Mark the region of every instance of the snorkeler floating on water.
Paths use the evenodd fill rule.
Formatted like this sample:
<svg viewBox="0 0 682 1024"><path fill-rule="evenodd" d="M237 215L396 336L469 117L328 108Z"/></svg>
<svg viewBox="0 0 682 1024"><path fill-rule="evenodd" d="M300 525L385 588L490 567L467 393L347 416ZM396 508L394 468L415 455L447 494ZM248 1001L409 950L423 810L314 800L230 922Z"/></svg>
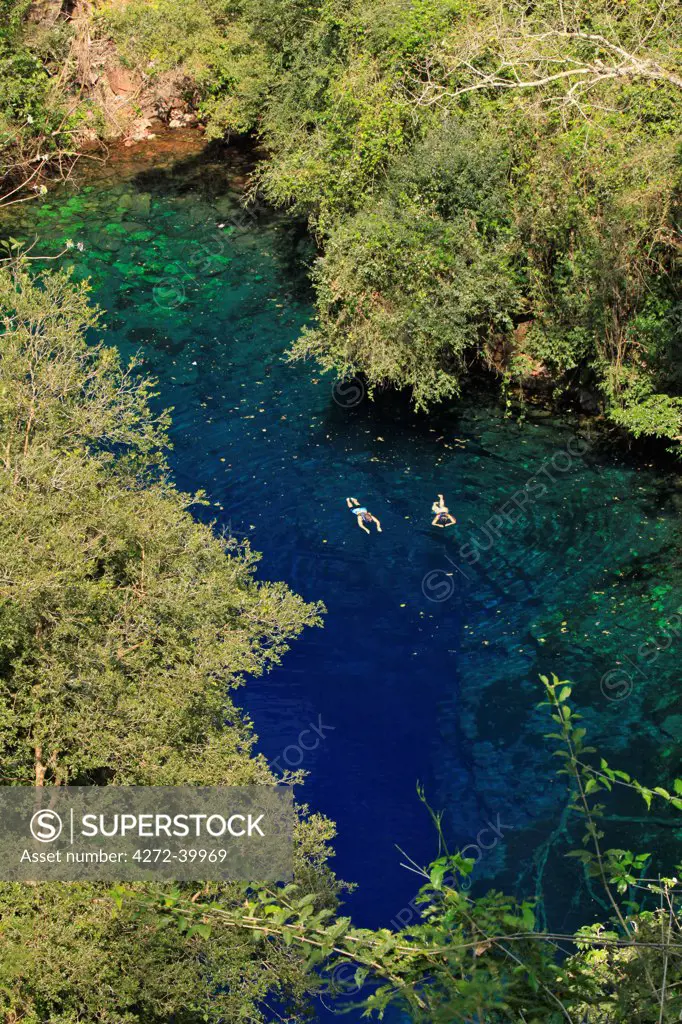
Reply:
<svg viewBox="0 0 682 1024"><path fill-rule="evenodd" d="M357 498L347 496L346 500L347 506L356 517L358 525L365 533L370 533L369 524L376 523L377 532L382 532L380 521L363 506L361 506ZM431 511L435 514L431 525L446 528L456 524L457 520L450 512L447 506L443 495L439 493L437 500L432 503Z"/></svg>
<svg viewBox="0 0 682 1024"><path fill-rule="evenodd" d="M442 494L438 494L438 500L433 502L432 507L432 511L434 514L434 518L431 525L444 528L456 524L456 519L449 511L446 505Z"/></svg>
<svg viewBox="0 0 682 1024"><path fill-rule="evenodd" d="M369 525L372 522L376 524L377 532L382 532L380 521L368 511L368 509L361 505L356 498L348 497L346 500L348 508L356 515L358 526L367 533L370 534Z"/></svg>

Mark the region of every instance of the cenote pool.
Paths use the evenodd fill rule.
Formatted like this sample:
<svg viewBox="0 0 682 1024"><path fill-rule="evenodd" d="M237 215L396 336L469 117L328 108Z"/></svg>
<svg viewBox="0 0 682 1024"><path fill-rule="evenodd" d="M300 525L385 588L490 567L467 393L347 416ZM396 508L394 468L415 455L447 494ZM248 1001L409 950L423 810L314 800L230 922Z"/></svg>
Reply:
<svg viewBox="0 0 682 1024"><path fill-rule="evenodd" d="M304 270L315 254L300 225L261 209L247 216L239 211L249 157L237 150L175 153L180 135L152 149L120 153L104 168L23 208L11 231L23 240L39 237L34 252L55 253L66 238L85 245L71 260L77 277L91 276L95 300L105 309L106 339L126 356L141 353L145 370L159 379L159 406L173 406L172 468L180 488L206 491L211 505L198 511L263 553L259 572L327 605L326 625L297 641L281 668L249 684L237 695L255 723L260 749L277 767L307 770L305 801L338 822L335 868L358 886L347 905L359 925L399 925L418 884L397 847L421 864L437 853L437 838L415 789L421 783L432 807L443 810L446 837L478 860L472 878L475 892L493 884L543 896L542 908L555 929L608 915L574 861L560 857L568 848L564 787L554 779L538 673L552 671L573 681L591 738L610 759L654 785L678 772L682 725L677 666L682 655L682 638L666 629L682 600L678 521L682 498L682 478L616 454L582 425L532 412L519 425L485 394L431 416L416 416L394 395L372 405L354 385L338 389L311 364L288 364L282 356L313 313ZM623 806L610 823L614 846L631 817L648 845L664 856L677 827L670 819L645 817L644 806ZM364 536L345 506L354 495L382 520L383 533ZM459 523L448 531L431 528L431 501L442 491ZM656 658L643 660L638 650L647 637L657 639ZM521 512L512 497L531 493Z"/></svg>

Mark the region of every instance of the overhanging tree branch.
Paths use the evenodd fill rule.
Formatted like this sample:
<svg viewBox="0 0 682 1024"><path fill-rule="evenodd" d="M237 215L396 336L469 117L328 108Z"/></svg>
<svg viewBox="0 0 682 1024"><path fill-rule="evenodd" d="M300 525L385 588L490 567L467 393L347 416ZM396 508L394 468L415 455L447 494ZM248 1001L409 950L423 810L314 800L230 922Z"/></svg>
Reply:
<svg viewBox="0 0 682 1024"><path fill-rule="evenodd" d="M655 51L641 57L638 52L647 43L646 33L631 50L602 34L579 29L553 28L537 32L527 32L517 27L507 30L498 25L493 46L499 52L494 63L489 59L490 37L484 33L468 39L465 32L452 36L453 49L445 42L419 64L410 78L413 101L419 106L430 106L478 91L542 90L555 85L570 84L562 99L566 104L574 103L581 92L608 80L661 82L682 90L682 76ZM568 47L576 45L584 52L573 53Z"/></svg>

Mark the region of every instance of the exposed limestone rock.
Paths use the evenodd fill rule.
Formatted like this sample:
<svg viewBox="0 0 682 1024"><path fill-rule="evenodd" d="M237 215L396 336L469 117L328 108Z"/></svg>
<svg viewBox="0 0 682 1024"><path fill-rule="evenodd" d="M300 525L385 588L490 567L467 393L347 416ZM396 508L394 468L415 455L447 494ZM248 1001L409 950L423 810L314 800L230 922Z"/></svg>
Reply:
<svg viewBox="0 0 682 1024"><path fill-rule="evenodd" d="M119 65L107 69L106 76L110 88L114 95L128 97L139 89L141 82L140 77Z"/></svg>

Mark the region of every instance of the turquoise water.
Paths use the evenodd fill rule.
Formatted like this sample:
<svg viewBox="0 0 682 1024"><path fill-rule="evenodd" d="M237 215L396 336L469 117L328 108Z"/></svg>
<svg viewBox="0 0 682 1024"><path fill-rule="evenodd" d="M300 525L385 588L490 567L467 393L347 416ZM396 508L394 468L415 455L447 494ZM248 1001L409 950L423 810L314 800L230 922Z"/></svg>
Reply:
<svg viewBox="0 0 682 1024"><path fill-rule="evenodd" d="M571 680L592 738L608 757L651 783L665 783L678 771L682 724L677 667L682 652L682 634L673 618L682 601L677 518L682 501L682 479L609 448L587 425L530 412L523 424L510 419L485 392L437 415L416 417L399 397L386 395L372 405L357 382L338 389L311 364L289 365L282 357L312 313L305 270L314 253L300 225L262 209L245 217L239 206L249 155L214 150L175 161L161 146L155 155L121 157L82 185L68 184L22 212L12 234L39 241L34 252L53 253L66 238L84 244L68 256L78 276L91 276L95 298L105 310L106 338L126 355L141 353L145 370L159 378L160 405L173 407L172 465L179 487L206 490L212 505L202 513L264 553L259 572L327 605L326 625L298 641L280 669L245 686L240 699L257 726L260 748L277 768L306 769L305 800L338 822L336 870L359 886L347 901L359 925L395 925L410 918L416 882L397 846L421 864L436 854L436 838L415 792L420 781L434 809L444 808L447 837L475 858L474 892L492 883L543 896L542 906L555 930L606 913L574 862L560 858L573 835L562 816L566 798L543 734L548 728L537 674L552 671ZM614 814L612 845L620 845L630 816L645 843L665 857L679 837L674 823L625 804ZM348 495L356 496L380 518L384 532L363 535L345 506ZM432 528L430 507L441 491L459 522L450 530ZM646 638L655 638L655 658L640 653Z"/></svg>

